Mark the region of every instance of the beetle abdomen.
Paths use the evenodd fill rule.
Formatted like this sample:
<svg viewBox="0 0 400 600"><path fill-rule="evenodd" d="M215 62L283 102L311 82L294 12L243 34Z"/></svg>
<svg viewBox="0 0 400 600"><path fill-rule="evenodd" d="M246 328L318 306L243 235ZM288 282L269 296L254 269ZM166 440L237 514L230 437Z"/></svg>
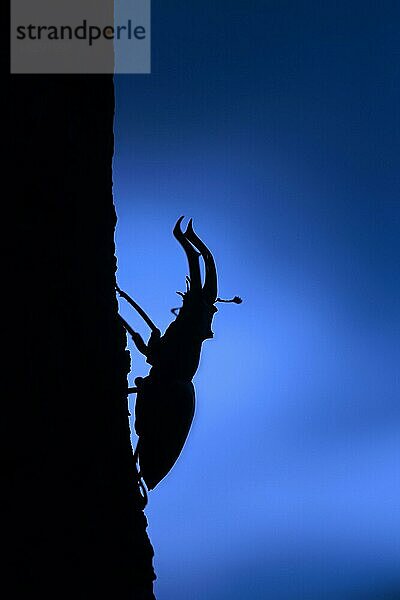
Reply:
<svg viewBox="0 0 400 600"><path fill-rule="evenodd" d="M193 384L189 382L157 380L151 377L146 377L141 381L137 395L135 410L135 430L139 437L138 450L138 455L141 474L149 490L153 489L169 472L180 455L188 435L193 420L195 405L195 393Z"/></svg>

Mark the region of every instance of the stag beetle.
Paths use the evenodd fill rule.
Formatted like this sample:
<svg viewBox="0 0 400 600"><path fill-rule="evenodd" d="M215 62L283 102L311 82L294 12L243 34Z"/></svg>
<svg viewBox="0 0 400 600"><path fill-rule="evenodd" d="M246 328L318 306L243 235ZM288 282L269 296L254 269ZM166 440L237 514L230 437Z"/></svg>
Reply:
<svg viewBox="0 0 400 600"><path fill-rule="evenodd" d="M122 325L131 336L136 347L145 357L151 368L148 376L135 378L136 387L127 389L129 393L137 393L135 408L135 430L138 436L138 441L134 455L135 462L139 464L139 481L144 481L148 489L152 490L169 472L180 455L190 430L195 410L195 392L192 380L198 368L203 340L213 338L211 327L213 317L217 310L215 302L233 302L238 304L242 302L239 296L227 301L217 297L217 275L215 263L211 252L193 230L191 218L184 233L181 228L183 216L178 219L173 230L173 234L184 250L188 261L189 275L186 279L186 292L176 292L184 299L180 309L171 309L177 317L168 327L163 335L142 308L125 292L116 286L117 291L139 314L151 329L151 335L148 343L119 315ZM205 281L202 287L199 259L200 255L203 259L205 267ZM147 492L142 488L145 498Z"/></svg>

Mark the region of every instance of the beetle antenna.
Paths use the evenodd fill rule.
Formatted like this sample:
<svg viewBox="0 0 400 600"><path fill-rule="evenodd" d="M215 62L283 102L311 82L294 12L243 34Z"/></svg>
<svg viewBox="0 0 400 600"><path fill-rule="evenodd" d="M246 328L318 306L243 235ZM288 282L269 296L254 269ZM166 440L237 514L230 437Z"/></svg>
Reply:
<svg viewBox="0 0 400 600"><path fill-rule="evenodd" d="M229 299L222 299L218 297L216 300L216 302L230 303L240 304L244 301L238 296L233 297L235 298Z"/></svg>

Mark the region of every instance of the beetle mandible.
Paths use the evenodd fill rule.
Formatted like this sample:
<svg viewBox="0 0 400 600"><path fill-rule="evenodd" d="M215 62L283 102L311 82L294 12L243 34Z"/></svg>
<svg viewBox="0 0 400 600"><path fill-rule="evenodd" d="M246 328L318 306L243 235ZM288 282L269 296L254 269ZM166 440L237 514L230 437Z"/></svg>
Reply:
<svg viewBox="0 0 400 600"><path fill-rule="evenodd" d="M172 310L177 317L168 327L163 335L146 313L128 294L116 286L117 292L140 314L152 331L148 344L120 315L119 317L125 329L131 336L136 347L145 357L151 368L148 376L135 378L135 387L128 390L137 394L135 406L135 431L139 437L134 455L135 462L139 464L139 478L144 481L148 489L152 490L169 472L180 455L188 435L193 420L195 407L195 392L192 380L199 366L202 342L213 337L211 326L213 317L217 310L215 302L233 302L238 304L243 301L237 296L229 301L217 297L217 272L213 256L205 244L193 230L191 218L184 233L181 228L182 215L175 224L173 234L184 250L188 261L189 275L186 279L186 292L176 292L183 297L182 308ZM201 255L204 262L205 270L205 280L202 286L199 259Z"/></svg>

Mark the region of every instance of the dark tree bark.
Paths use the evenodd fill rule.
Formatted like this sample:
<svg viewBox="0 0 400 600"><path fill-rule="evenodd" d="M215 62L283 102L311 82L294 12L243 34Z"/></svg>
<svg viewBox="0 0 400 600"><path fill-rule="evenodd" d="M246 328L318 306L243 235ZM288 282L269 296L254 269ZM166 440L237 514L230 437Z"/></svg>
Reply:
<svg viewBox="0 0 400 600"><path fill-rule="evenodd" d="M12 326L9 356L16 371L11 383L15 428L8 431L11 443L8 453L16 496L11 507L16 518L12 528L13 554L17 567L13 589L25 584L31 598L37 592L40 598L127 598L131 600L153 598L152 548L148 539L142 499L137 483L129 430L127 398L127 376L129 365L125 334L117 318L117 304L114 291L116 262L114 254L114 229L116 220L112 197L112 173L114 92L112 76L55 76L15 76L11 78L12 104L12 161L14 169L6 175L12 189L13 219L7 220L12 282L6 281L11 304L5 318Z"/></svg>

